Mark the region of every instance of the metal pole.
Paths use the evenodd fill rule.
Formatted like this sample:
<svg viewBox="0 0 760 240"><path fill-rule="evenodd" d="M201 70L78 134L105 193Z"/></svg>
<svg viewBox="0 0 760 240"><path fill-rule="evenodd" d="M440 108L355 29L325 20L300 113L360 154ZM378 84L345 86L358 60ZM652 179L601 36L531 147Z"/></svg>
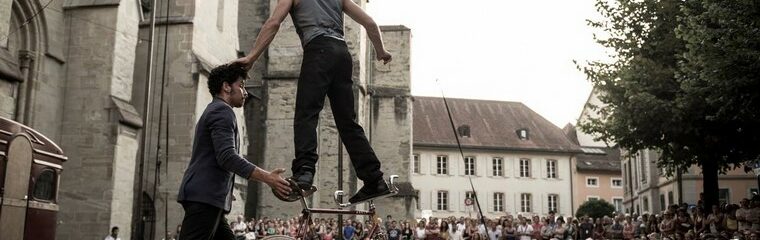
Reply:
<svg viewBox="0 0 760 240"><path fill-rule="evenodd" d="M150 128L149 120L151 115L150 106L152 99L152 78L153 66L154 42L155 22L156 12L155 8L157 0L152 0L150 23L149 37L148 56L146 76L146 85L144 94L146 99L143 105L143 127L140 140L140 146L138 154L139 158L138 171L138 177L137 200L132 206L136 206L136 218L138 223L142 221L142 211L141 211L143 196L143 179L145 159L147 154L145 150L146 146L147 134ZM143 236L137 237L139 231L140 235L142 235L142 229L138 229L136 226L132 226L132 237L136 239L141 239Z"/></svg>
<svg viewBox="0 0 760 240"><path fill-rule="evenodd" d="M342 191L343 189L343 148L342 141L339 136L338 143L338 148L339 146L338 153L338 191ZM338 231L338 238L336 239L343 239L343 216L342 214L338 214L338 223L339 229L335 230ZM343 197L339 195L338 200L338 201L342 203L343 201Z"/></svg>

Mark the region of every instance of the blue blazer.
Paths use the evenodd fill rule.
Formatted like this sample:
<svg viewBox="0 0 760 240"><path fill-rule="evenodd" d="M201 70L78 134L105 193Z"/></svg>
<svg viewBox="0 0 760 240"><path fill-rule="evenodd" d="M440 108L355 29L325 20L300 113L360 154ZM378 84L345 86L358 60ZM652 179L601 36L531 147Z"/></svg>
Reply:
<svg viewBox="0 0 760 240"><path fill-rule="evenodd" d="M231 207L234 178L233 173L247 179L256 167L238 154L239 147L237 122L232 107L220 99L215 97L207 106L196 125L191 158L187 169L184 174L178 193L178 202L182 203L188 201L204 203L214 206L229 212Z"/></svg>

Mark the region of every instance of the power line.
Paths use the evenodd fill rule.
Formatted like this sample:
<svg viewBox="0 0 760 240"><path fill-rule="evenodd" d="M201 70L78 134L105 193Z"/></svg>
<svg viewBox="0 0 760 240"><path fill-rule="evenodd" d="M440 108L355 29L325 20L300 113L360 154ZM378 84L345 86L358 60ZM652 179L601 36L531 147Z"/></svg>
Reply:
<svg viewBox="0 0 760 240"><path fill-rule="evenodd" d="M23 28L35 18L51 4L54 0L50 0L39 10L36 12L30 17L25 20L18 28L14 29L14 31L8 33L2 41L7 41L11 35L15 33L19 30Z"/></svg>

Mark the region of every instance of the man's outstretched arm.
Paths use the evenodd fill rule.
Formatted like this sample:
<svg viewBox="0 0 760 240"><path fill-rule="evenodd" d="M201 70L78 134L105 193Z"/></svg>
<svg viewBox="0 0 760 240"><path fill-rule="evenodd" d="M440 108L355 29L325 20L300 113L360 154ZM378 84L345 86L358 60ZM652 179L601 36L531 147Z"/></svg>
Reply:
<svg viewBox="0 0 760 240"><path fill-rule="evenodd" d="M373 45L376 54L377 60L383 60L384 64L386 64L391 61L391 54L385 49L379 27L371 17L359 6L351 0L343 0L343 10L346 14L365 28L368 36Z"/></svg>
<svg viewBox="0 0 760 240"><path fill-rule="evenodd" d="M293 4L293 0L279 0L271 16L264 23L257 37L249 54L242 58L233 61L242 65L247 70L251 68L253 64L261 55L273 40L279 29L281 24L287 16Z"/></svg>

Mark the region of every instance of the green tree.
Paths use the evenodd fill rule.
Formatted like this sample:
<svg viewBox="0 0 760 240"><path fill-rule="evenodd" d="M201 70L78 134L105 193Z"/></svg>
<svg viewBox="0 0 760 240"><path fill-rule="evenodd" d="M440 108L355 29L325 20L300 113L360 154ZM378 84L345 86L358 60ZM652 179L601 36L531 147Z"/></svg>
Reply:
<svg viewBox="0 0 760 240"><path fill-rule="evenodd" d="M593 61L582 69L600 94L601 106L590 106L601 115L578 124L584 132L595 134L603 141L612 142L632 153L645 149L655 149L660 152L659 167L666 169L668 174L684 170L695 164L702 168L705 206L718 203L718 173L740 166L750 160L757 160L760 155L760 99L760 1L659 0L617 0L611 3L603 0L598 0L596 5L603 18L599 21L589 21L589 25L604 31L607 37L594 39L613 52L611 62Z"/></svg>
<svg viewBox="0 0 760 240"><path fill-rule="evenodd" d="M581 218L579 217L588 216L594 218L594 219L599 218L606 216L612 217L615 210L614 206L602 199L600 200L594 199L590 199L580 205L576 212L576 217Z"/></svg>

